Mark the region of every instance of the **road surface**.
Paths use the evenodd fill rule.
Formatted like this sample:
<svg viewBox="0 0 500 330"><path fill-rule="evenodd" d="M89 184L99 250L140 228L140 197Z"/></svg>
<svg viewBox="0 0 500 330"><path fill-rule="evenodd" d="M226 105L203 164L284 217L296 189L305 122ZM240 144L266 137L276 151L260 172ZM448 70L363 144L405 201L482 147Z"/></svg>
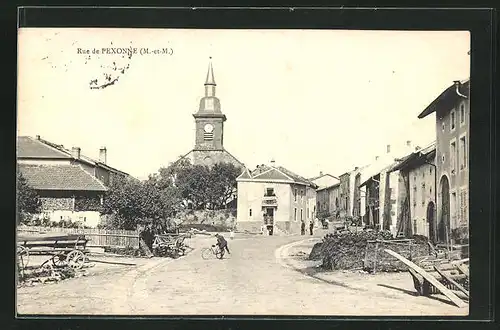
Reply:
<svg viewBox="0 0 500 330"><path fill-rule="evenodd" d="M415 296L411 279L408 274L369 275L340 273L321 276L306 261L297 263L287 256L302 251L309 252L312 241L297 243L307 237L256 236L249 238L237 238L228 242L231 253L225 260L202 260L200 249L214 242L214 238L192 238L193 251L186 256L175 260L163 258L137 259L137 266L116 266L99 275L71 279L55 284L18 288L18 313L24 314L179 315L368 315L376 316L391 315L466 315L467 311L460 309L441 300Z"/></svg>

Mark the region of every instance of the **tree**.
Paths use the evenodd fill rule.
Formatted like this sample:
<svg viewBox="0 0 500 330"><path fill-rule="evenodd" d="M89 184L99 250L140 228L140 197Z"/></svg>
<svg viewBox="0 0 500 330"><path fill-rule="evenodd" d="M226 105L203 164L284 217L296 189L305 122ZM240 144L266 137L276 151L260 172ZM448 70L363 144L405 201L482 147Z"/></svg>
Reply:
<svg viewBox="0 0 500 330"><path fill-rule="evenodd" d="M236 178L241 174L241 169L230 163L217 163L210 169L209 186L207 193L208 202L209 202L213 209L223 209L230 202L236 192L237 186Z"/></svg>
<svg viewBox="0 0 500 330"><path fill-rule="evenodd" d="M170 218L178 211L181 200L175 187L171 186L162 188L162 184L158 176L153 175L147 180L142 182L132 178L124 178L114 181L106 195L104 201L104 213L115 215L111 225L118 228L132 230L136 229L138 225L151 227L158 231L164 230L172 225Z"/></svg>
<svg viewBox="0 0 500 330"><path fill-rule="evenodd" d="M22 175L18 169L17 176L17 197L18 223L28 221L29 215L39 213L41 208L41 203L38 195L35 190L30 187L26 179Z"/></svg>

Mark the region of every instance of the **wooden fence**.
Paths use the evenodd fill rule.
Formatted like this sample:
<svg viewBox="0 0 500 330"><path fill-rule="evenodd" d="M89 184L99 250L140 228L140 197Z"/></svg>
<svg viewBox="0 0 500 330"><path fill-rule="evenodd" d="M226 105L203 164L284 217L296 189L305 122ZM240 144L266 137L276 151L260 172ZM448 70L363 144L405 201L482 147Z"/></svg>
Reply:
<svg viewBox="0 0 500 330"><path fill-rule="evenodd" d="M90 247L124 247L139 248L139 231L121 230L114 230L95 228L88 228L84 229L80 228L58 228L52 227L30 226L17 226L18 233L25 235L45 233L53 233L84 234L89 241L87 245Z"/></svg>

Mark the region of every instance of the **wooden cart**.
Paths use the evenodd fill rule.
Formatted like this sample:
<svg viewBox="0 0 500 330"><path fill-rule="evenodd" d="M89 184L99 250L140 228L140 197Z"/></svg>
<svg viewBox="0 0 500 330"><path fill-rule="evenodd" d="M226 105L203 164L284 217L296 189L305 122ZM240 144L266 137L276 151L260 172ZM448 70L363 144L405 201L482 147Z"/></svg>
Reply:
<svg viewBox="0 0 500 330"><path fill-rule="evenodd" d="M68 266L75 269L82 268L87 259L87 255L88 251L86 247L88 241L83 234L68 234L57 235L43 234L45 235L27 236L18 236L17 241L17 252L19 268L24 269L28 264L30 255L38 254L39 255L50 255L50 258L42 263L40 267L63 267Z"/></svg>
<svg viewBox="0 0 500 330"><path fill-rule="evenodd" d="M156 256L164 257L166 256L174 258L185 255L186 249L187 247L184 242L186 238L190 237L189 233L185 234L161 235L156 235L152 245L153 250L153 254Z"/></svg>

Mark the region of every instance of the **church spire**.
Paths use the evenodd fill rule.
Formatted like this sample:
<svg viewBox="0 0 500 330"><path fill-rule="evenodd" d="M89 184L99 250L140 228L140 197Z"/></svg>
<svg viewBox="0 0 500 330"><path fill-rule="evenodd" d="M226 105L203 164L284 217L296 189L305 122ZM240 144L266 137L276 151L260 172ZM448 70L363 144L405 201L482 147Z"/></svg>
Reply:
<svg viewBox="0 0 500 330"><path fill-rule="evenodd" d="M216 86L215 80L214 77L213 69L212 64L212 60L211 62L212 57L210 57L209 65L206 80L205 85L211 85Z"/></svg>

